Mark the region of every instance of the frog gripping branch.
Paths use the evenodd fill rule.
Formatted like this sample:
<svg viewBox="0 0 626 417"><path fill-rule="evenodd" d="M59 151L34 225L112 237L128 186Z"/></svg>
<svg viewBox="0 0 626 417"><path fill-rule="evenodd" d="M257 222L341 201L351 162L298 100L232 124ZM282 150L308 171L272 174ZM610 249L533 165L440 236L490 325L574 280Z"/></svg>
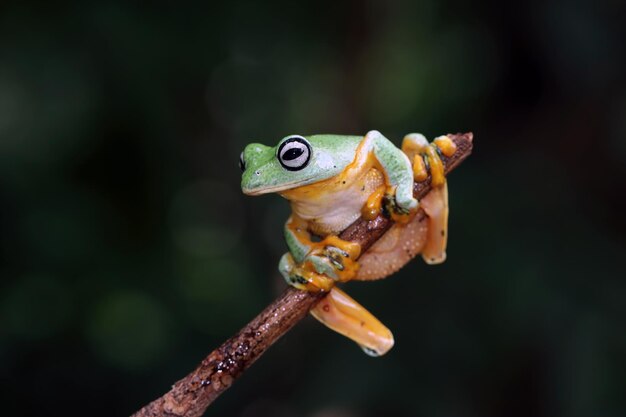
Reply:
<svg viewBox="0 0 626 417"><path fill-rule="evenodd" d="M354 340L369 355L378 356L387 352L394 344L392 333L363 307L334 285L352 280L370 280L383 278L395 272L420 252L428 263L439 263L445 259L448 205L445 178L439 152L450 155L455 149L454 143L444 135L430 145L421 134L409 134L403 139L402 149L398 149L378 131L370 131L364 136L316 135L307 137L291 135L284 138L273 148L258 144L248 145L240 157L240 164L243 171L242 189L245 194L254 195L276 192L291 202L292 214L285 225L284 234L289 251L280 260L279 269L287 283L301 290L330 292L325 300L310 311L313 316L332 329ZM361 252L360 245L339 239L337 235L360 217L371 219L386 212L395 222L390 231L356 262ZM415 215L420 204L413 194L414 178L428 177L429 171L433 178L434 189L421 204L429 220L423 223ZM426 156L429 165L424 164L422 156ZM312 241L313 234L322 240Z"/></svg>
<svg viewBox="0 0 626 417"><path fill-rule="evenodd" d="M174 384L170 390L138 411L133 416L164 416L197 417L276 341L310 312L325 325L357 342L365 352L375 356L383 354L393 346L392 333L365 309L338 288L335 284L353 280L379 279L394 273L419 253L427 263L434 264L445 261L448 209L445 175L454 169L470 155L473 147L473 135L469 133L440 136L430 144L419 134L406 135L400 150L376 131L371 131L365 137L329 135L302 136L292 135L284 138L273 148L257 144L248 145L241 155L240 164L243 171L242 186L244 193L252 195L276 192L291 201L292 213L285 226L285 236L289 251L281 259L278 269L291 286L239 332L210 353L192 372Z"/></svg>

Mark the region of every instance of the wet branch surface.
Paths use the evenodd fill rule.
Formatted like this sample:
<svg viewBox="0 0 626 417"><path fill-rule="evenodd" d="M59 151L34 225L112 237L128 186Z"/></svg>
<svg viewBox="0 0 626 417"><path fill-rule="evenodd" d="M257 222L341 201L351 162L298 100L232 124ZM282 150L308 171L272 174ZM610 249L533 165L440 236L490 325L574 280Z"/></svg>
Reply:
<svg viewBox="0 0 626 417"><path fill-rule="evenodd" d="M131 417L200 417L210 404L222 393L277 340L307 315L308 311L325 296L325 293L315 293L302 291L289 287L274 301L240 331L209 354L193 371L173 385L170 391L147 405L137 412ZM392 221L381 215L370 221L359 219L339 235L341 239L361 244L362 254L391 227ZM456 153L449 157L441 156L446 175L454 169L471 154L473 136L470 132L464 134L447 134L457 145ZM431 189L431 180L430 175L426 180L414 183L414 196L421 200ZM426 217L423 211L419 210L417 216Z"/></svg>

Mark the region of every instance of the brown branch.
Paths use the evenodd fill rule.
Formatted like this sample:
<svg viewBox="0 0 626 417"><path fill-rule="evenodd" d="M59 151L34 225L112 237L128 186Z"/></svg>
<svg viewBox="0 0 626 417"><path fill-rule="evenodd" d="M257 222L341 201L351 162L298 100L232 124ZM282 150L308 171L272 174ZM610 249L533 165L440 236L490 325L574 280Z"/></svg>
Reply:
<svg viewBox="0 0 626 417"><path fill-rule="evenodd" d="M290 287L239 332L208 355L195 370L174 384L171 390L135 413L132 417L200 417L211 402L232 385L237 378L276 341L304 317L308 312L326 294L301 291ZM359 219L340 234L341 239L359 243L363 253L391 227L392 221L381 215L370 221ZM457 146L456 152L450 157L441 156L446 174L450 172L469 156L472 150L473 134L448 134ZM414 184L414 195L421 200L431 189L430 176L425 181ZM420 210L417 215L425 218L424 212Z"/></svg>

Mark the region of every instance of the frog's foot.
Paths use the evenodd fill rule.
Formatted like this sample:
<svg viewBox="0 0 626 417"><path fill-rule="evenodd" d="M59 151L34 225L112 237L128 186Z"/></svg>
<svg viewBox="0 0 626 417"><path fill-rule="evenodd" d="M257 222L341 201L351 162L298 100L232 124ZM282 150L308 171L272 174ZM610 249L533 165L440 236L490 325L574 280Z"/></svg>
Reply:
<svg viewBox="0 0 626 417"><path fill-rule="evenodd" d="M279 263L279 271L288 284L296 288L301 290L317 292L318 291L330 291L335 284L335 280L323 274L318 273L303 264L297 264L289 252L283 255Z"/></svg>
<svg viewBox="0 0 626 417"><path fill-rule="evenodd" d="M412 133L405 136L402 143L402 149L412 162L414 179L419 182L427 179L429 171L431 175L431 183L434 188L443 185L445 182L444 168L439 154L450 156L456 151L456 144L448 137L444 135L436 138L430 145L422 134Z"/></svg>
<svg viewBox="0 0 626 417"><path fill-rule="evenodd" d="M390 350L394 343L393 335L384 325L363 307L341 290L336 287L311 310L311 314L318 320L333 330L353 340L370 356L381 356Z"/></svg>
<svg viewBox="0 0 626 417"><path fill-rule="evenodd" d="M412 162L414 156L422 152L424 148L428 146L429 144L425 136L419 133L412 133L405 135L402 142L401 149L409 158Z"/></svg>
<svg viewBox="0 0 626 417"><path fill-rule="evenodd" d="M418 205L416 204L409 206L401 204L397 199L397 196L394 188L389 188L385 194L382 202L383 208L383 212L389 216L394 222L401 223L406 223L410 222L417 210Z"/></svg>
<svg viewBox="0 0 626 417"><path fill-rule="evenodd" d="M396 222L402 223L406 223L410 221L417 208L417 204L411 204L411 202L405 202L402 206L397 200L394 187L388 187L383 184L376 189L368 198L361 211L362 217L367 220L372 220L378 216L381 212L390 217Z"/></svg>
<svg viewBox="0 0 626 417"><path fill-rule="evenodd" d="M347 282L355 277L359 267L356 261L360 254L360 245L349 241L345 241L334 235L329 235L321 241L313 243L312 248L306 256L303 262L302 266L318 274L323 274L339 282Z"/></svg>
<svg viewBox="0 0 626 417"><path fill-rule="evenodd" d="M279 264L279 270L285 279L287 283L299 289L311 291L329 291L337 281L342 282L348 281L354 278L359 268L359 264L355 261L360 256L360 245L355 243L342 240L336 236L332 235L319 242L313 242L311 249L300 264L296 263L290 253L284 254Z"/></svg>

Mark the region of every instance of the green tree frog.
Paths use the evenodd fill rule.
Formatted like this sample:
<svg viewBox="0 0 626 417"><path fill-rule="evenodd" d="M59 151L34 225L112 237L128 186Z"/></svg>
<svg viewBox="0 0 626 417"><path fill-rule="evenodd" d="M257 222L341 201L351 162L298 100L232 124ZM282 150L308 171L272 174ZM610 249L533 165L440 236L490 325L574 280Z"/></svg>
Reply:
<svg viewBox="0 0 626 417"><path fill-rule="evenodd" d="M240 157L243 193L250 195L277 193L290 201L292 212L283 229L288 249L279 262L279 271L290 286L309 291L326 291L330 293L310 311L314 317L332 329L357 342L367 354L377 356L386 353L394 344L392 333L363 307L336 286L337 282L380 279L394 273L420 252L427 263L433 264L445 261L448 209L447 190L439 153L450 154L454 152L454 142L444 136L437 138L431 146L422 135L413 133L405 136L400 150L375 129L364 136L322 135L303 136L291 135L283 137L274 148L255 143L247 145ZM339 239L337 235L361 216L370 219L376 217L382 210L395 220L394 226L365 253L361 255L359 245ZM413 180L424 180L429 170L432 176L433 191L419 202L413 197ZM414 216L420 205L429 217L425 223ZM428 165L420 155L425 155Z"/></svg>

